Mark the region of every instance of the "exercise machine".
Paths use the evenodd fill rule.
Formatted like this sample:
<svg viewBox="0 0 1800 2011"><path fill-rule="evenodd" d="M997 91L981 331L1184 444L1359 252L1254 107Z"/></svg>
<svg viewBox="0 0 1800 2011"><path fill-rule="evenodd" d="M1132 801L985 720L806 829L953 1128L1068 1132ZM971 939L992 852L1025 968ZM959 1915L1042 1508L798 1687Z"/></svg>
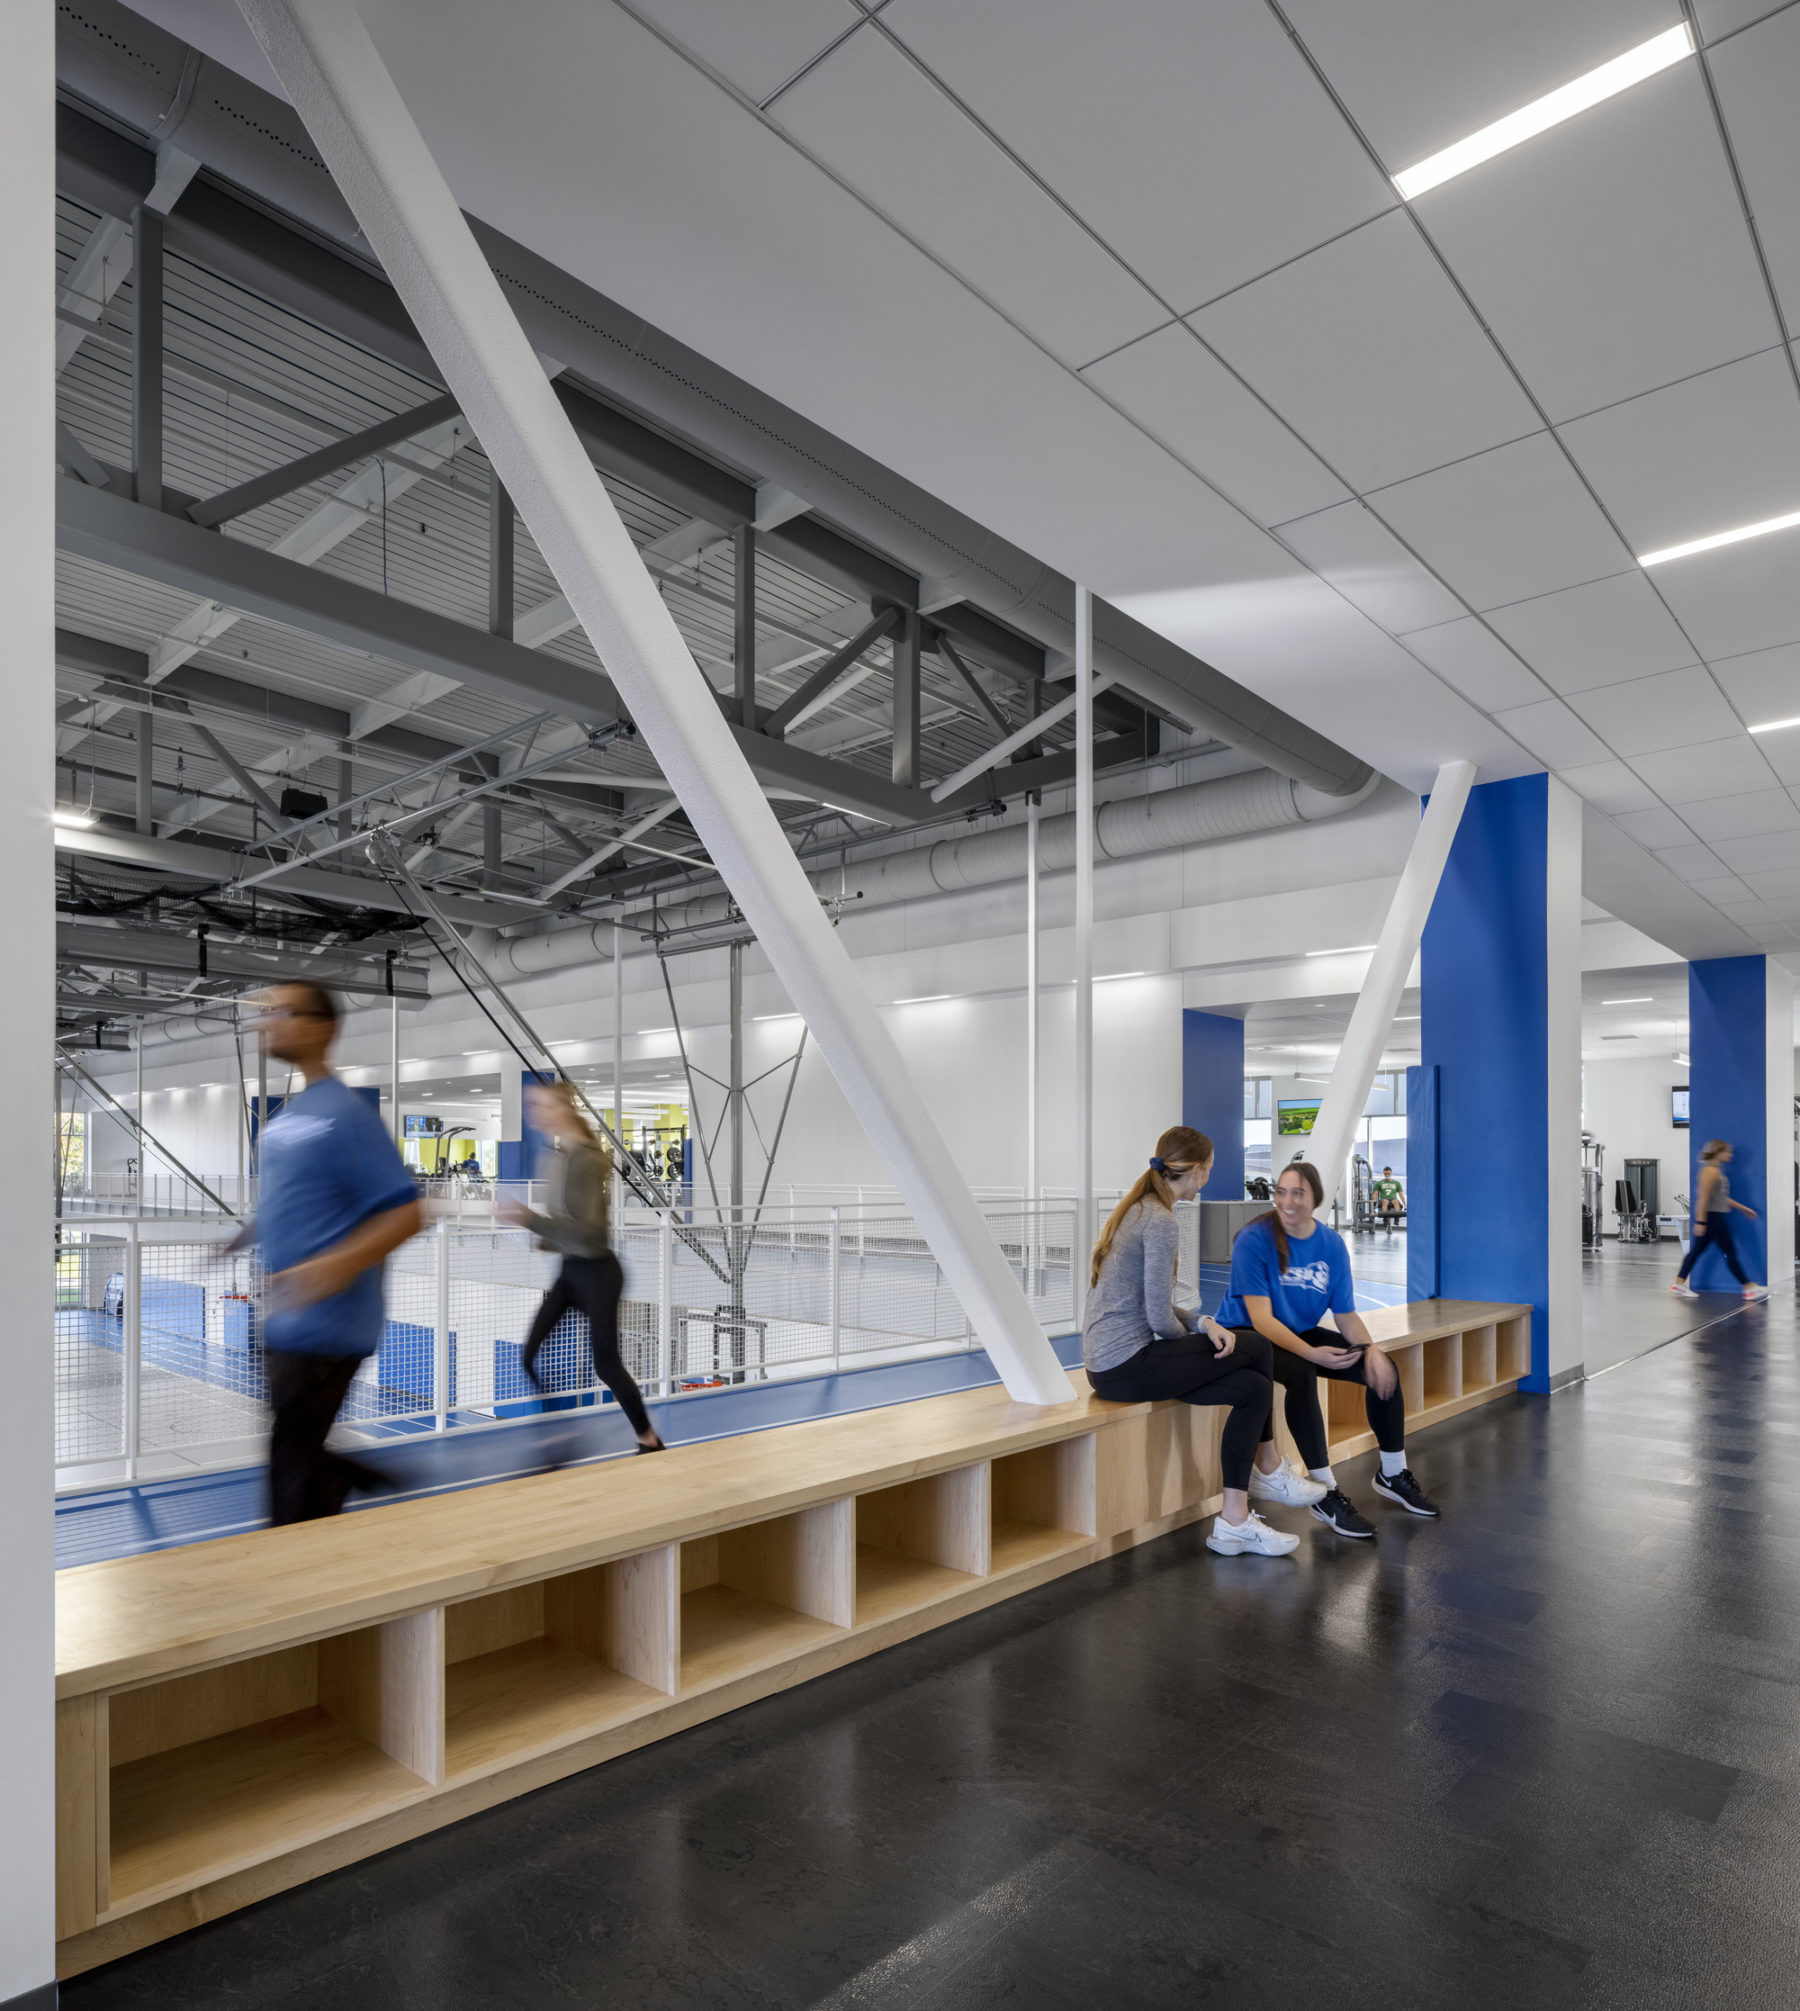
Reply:
<svg viewBox="0 0 1800 2011"><path fill-rule="evenodd" d="M1605 1146L1585 1131L1582 1135L1582 1171L1581 1178L1582 1240L1584 1248L1599 1248L1603 1240Z"/></svg>

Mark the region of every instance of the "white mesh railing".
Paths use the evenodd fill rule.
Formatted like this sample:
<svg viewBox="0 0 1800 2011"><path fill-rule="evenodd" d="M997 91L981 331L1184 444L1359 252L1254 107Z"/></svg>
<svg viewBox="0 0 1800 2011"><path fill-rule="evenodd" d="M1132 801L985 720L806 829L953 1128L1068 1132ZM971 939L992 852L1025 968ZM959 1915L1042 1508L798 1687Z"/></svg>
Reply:
<svg viewBox="0 0 1800 2011"><path fill-rule="evenodd" d="M673 1398L698 1389L974 1347L975 1337L922 1234L905 1210L889 1202L729 1211L623 1209L615 1219L614 1244L625 1275L620 1341L625 1364L648 1394ZM227 1252L235 1224L216 1218L206 1225L133 1216L118 1220L66 1215L59 1229L55 1349L57 1464L67 1485L234 1462L251 1455L266 1428L262 1277L254 1256ZM569 1312L545 1340L533 1386L522 1365L525 1337L559 1260L496 1214L490 1205L434 1199L432 1224L389 1259L382 1339L350 1387L342 1422L367 1436L487 1428L555 1406L608 1400L594 1379L584 1316ZM990 1198L981 1207L1042 1325L1062 1331L1075 1315L1070 1260L1073 1204Z"/></svg>

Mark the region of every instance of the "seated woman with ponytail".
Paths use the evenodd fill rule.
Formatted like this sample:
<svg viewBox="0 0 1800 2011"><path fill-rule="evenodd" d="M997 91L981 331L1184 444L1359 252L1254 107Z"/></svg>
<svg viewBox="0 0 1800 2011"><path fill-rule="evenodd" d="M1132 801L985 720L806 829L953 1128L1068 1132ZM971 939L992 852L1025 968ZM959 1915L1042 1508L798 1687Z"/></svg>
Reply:
<svg viewBox="0 0 1800 2011"><path fill-rule="evenodd" d="M1240 1346L1259 1338L1272 1346L1273 1378L1283 1386L1285 1419L1321 1497L1310 1504L1314 1515L1347 1537L1370 1539L1376 1532L1340 1489L1331 1467L1317 1377L1363 1385L1367 1418L1380 1446L1380 1471L1373 1484L1377 1493L1419 1517L1439 1514L1411 1474L1404 1455L1404 1404L1394 1363L1372 1343L1355 1309L1350 1261L1341 1236L1313 1215L1323 1201L1323 1184L1315 1166L1297 1161L1282 1169L1274 1189L1274 1209L1246 1224L1233 1245L1229 1290L1219 1309L1218 1320L1238 1333ZM1336 1321L1336 1331L1319 1325L1328 1311ZM1260 1474L1250 1490L1261 1496Z"/></svg>
<svg viewBox="0 0 1800 2011"><path fill-rule="evenodd" d="M1083 1326L1083 1355L1093 1392L1105 1400L1132 1403L1174 1398L1198 1406L1229 1406L1222 1442L1224 1505L1206 1541L1220 1554L1287 1555L1299 1539L1268 1526L1249 1507L1250 1473L1259 1456L1273 1477L1267 1490L1276 1498L1309 1504L1323 1494L1277 1460L1272 1442L1262 1446L1272 1412L1271 1350L1257 1335L1235 1336L1201 1315L1194 1326L1173 1302L1178 1249L1173 1203L1197 1196L1210 1171L1214 1151L1206 1136L1185 1126L1164 1132L1146 1170L1115 1208L1095 1246Z"/></svg>

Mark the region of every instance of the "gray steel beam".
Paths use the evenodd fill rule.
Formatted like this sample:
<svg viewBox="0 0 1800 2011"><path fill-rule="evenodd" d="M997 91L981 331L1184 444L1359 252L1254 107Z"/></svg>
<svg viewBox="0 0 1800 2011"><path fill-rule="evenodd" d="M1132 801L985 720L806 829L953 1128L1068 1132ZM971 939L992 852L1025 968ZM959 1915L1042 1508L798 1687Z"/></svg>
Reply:
<svg viewBox="0 0 1800 2011"><path fill-rule="evenodd" d="M515 639L515 543L516 519L511 500L497 474L489 469L489 633L508 641Z"/></svg>
<svg viewBox="0 0 1800 2011"><path fill-rule="evenodd" d="M65 550L367 653L447 675L489 693L592 724L612 723L623 709L606 677L282 557L240 539L228 538L65 477L58 484L57 541ZM918 789L896 788L865 772L789 746L736 723L731 729L758 777L893 824L909 824L934 812L928 795Z"/></svg>
<svg viewBox="0 0 1800 2011"><path fill-rule="evenodd" d="M59 464L90 486L109 487L112 479L110 472L84 445L68 426L59 419L55 424L56 453Z"/></svg>
<svg viewBox="0 0 1800 2011"><path fill-rule="evenodd" d="M196 937L161 931L101 928L60 920L56 923L58 964L106 969L163 971L191 977L201 974L201 945ZM307 954L290 949L261 950L248 945L229 945L207 940L204 975L214 978L243 978L259 983L279 982L285 977L310 978L341 990L386 995L386 968L374 969L341 956ZM396 964L395 995L414 1000L428 1000L431 992L424 971Z"/></svg>
<svg viewBox="0 0 1800 2011"><path fill-rule="evenodd" d="M892 654L892 779L897 786L914 787L921 782L921 649L920 620L915 610L906 610L895 636Z"/></svg>
<svg viewBox="0 0 1800 2011"><path fill-rule="evenodd" d="M163 506L163 216L142 203L135 208L131 220L134 241L132 419L133 459L133 495L142 506L160 511Z"/></svg>
<svg viewBox="0 0 1800 2011"><path fill-rule="evenodd" d="M756 585L755 574L757 533L752 523L737 524L732 535L734 561L734 679L737 716L743 726L754 729L757 723L756 678Z"/></svg>
<svg viewBox="0 0 1800 2011"><path fill-rule="evenodd" d="M1010 734L1013 728L987 691L981 686L948 637L940 632L936 638L936 653L955 671L986 714L1003 736Z"/></svg>
<svg viewBox="0 0 1800 2011"><path fill-rule="evenodd" d="M447 394L299 458L229 490L190 505L185 514L203 528L214 528L378 453L382 449L418 435L456 416L457 402Z"/></svg>
<svg viewBox="0 0 1800 2011"><path fill-rule="evenodd" d="M937 806L942 813L978 807L1001 796L1010 797L1063 784L1074 779L1076 764L1073 748L1003 765L979 777ZM1148 746L1143 729L1096 742L1093 765L1096 773L1144 758Z"/></svg>
<svg viewBox="0 0 1800 2011"><path fill-rule="evenodd" d="M136 827L139 834L152 835L154 828L154 770L155 724L153 713L146 711L139 714L137 720Z"/></svg>
<svg viewBox="0 0 1800 2011"><path fill-rule="evenodd" d="M208 728L198 721L191 721L192 729L244 793L245 797L268 817L278 829L286 821L277 801ZM305 838L295 838L296 850L303 852L309 849Z"/></svg>
<svg viewBox="0 0 1800 2011"><path fill-rule="evenodd" d="M777 738L784 736L793 721L837 682L879 638L891 632L902 619L902 609L889 605L879 610L872 621L831 655L770 713L764 723L764 733Z"/></svg>

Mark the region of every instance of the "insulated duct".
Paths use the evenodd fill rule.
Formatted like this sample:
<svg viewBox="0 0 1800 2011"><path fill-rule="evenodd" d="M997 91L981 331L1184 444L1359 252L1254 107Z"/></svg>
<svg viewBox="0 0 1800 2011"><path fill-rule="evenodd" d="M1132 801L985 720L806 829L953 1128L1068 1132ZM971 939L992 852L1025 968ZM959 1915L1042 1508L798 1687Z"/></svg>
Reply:
<svg viewBox="0 0 1800 2011"><path fill-rule="evenodd" d="M797 494L828 522L894 564L893 593L922 600L926 613L978 652L984 617L996 618L1046 651L1072 657L1074 588L1072 581L499 232L472 218L471 228L531 341L606 398L724 465ZM58 0L58 83L120 125L191 154L221 178L352 254L354 270L323 274L318 246L296 242L291 268L262 275L288 303L429 378L439 374L389 289L371 273L368 246L294 109L112 0ZM1118 609L1095 603L1095 665L1152 709L1328 796L1355 796L1372 778L1368 764ZM202 245L230 224L202 188L177 205L168 242L179 245L188 221L199 220ZM68 185L78 199L129 211L108 174L75 171ZM771 551L801 563L818 521L802 518L766 534ZM732 506L701 498L694 513L731 530Z"/></svg>
<svg viewBox="0 0 1800 2011"><path fill-rule="evenodd" d="M1267 769L1104 804L1096 816L1097 858L1116 860L1334 818L1371 796L1380 778L1371 773L1355 795L1327 795ZM809 875L821 898L848 896L859 909L1018 880L1025 876L1028 838L1023 823L960 836ZM529 976L611 959L611 920L545 934L494 939L482 952L500 976ZM1043 819L1039 826L1040 866L1046 873L1070 869L1075 858L1076 818L1072 813ZM660 922L672 929L703 928L729 919L728 896L721 892L657 909Z"/></svg>

